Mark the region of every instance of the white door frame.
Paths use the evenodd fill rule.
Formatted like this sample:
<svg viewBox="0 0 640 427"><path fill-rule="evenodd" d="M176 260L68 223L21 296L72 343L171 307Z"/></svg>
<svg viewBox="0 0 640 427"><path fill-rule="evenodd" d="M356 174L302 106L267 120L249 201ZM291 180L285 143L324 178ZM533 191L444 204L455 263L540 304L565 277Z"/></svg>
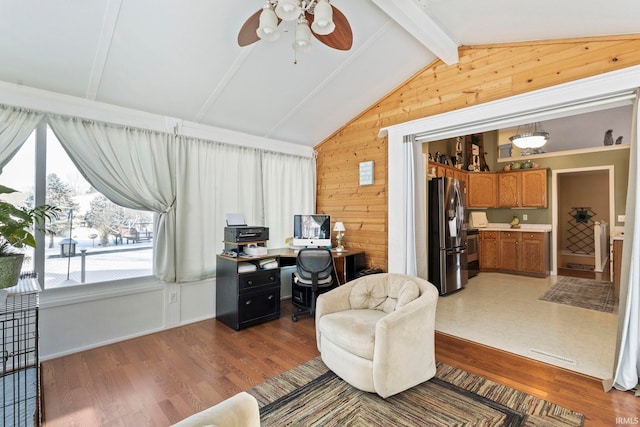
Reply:
<svg viewBox="0 0 640 427"><path fill-rule="evenodd" d="M613 165L598 166L577 168L552 170L551 194L552 206L551 257L551 275L557 275L558 267L557 263L558 257L558 241L559 237L558 218L558 175L580 172L597 171L608 171L609 199L609 231L611 237L612 224L615 224L615 178Z"/></svg>

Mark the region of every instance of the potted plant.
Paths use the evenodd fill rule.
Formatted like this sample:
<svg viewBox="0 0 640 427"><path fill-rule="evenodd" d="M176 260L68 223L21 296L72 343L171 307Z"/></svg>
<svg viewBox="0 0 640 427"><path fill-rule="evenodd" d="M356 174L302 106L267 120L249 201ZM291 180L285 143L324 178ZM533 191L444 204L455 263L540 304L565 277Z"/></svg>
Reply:
<svg viewBox="0 0 640 427"><path fill-rule="evenodd" d="M55 218L60 211L57 207L46 205L38 206L32 209L21 207L17 207L6 201L0 200L0 289L17 285L22 265L24 254L16 250L27 246L35 248L36 242L32 233L33 227L43 224L45 220ZM0 194L7 194L17 192L13 189L0 184Z"/></svg>

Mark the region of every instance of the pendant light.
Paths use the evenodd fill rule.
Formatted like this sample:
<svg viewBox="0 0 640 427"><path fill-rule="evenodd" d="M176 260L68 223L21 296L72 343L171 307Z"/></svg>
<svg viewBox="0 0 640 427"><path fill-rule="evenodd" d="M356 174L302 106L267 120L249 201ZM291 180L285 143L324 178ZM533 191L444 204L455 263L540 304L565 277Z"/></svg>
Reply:
<svg viewBox="0 0 640 427"><path fill-rule="evenodd" d="M522 133L520 130L520 126L517 128L516 135L509 138L515 146L521 149L536 149L544 146L547 142L549 137L549 133L542 130L540 123L536 122L536 123L524 125Z"/></svg>

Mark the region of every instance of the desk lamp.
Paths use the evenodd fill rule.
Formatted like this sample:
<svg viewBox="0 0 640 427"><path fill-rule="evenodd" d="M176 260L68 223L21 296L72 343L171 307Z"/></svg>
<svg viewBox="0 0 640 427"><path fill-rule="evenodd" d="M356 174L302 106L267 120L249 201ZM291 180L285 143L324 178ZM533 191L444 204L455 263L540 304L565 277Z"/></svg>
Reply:
<svg viewBox="0 0 640 427"><path fill-rule="evenodd" d="M345 227L343 223L339 221L335 223L334 228L333 230L337 232L336 238L337 242L337 244L336 251L340 252L344 250L344 248L342 244L343 236L344 238L344 233L342 232L346 231Z"/></svg>

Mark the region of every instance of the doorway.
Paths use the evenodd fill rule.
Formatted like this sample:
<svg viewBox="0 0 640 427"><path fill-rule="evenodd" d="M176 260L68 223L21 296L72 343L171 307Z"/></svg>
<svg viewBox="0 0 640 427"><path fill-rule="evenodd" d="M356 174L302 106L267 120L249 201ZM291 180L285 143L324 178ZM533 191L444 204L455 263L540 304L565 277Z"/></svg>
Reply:
<svg viewBox="0 0 640 427"><path fill-rule="evenodd" d="M552 198L553 202L552 213L552 274L611 281L610 257L611 239L610 228L614 218L615 199L614 184L614 165L556 170L552 171Z"/></svg>

